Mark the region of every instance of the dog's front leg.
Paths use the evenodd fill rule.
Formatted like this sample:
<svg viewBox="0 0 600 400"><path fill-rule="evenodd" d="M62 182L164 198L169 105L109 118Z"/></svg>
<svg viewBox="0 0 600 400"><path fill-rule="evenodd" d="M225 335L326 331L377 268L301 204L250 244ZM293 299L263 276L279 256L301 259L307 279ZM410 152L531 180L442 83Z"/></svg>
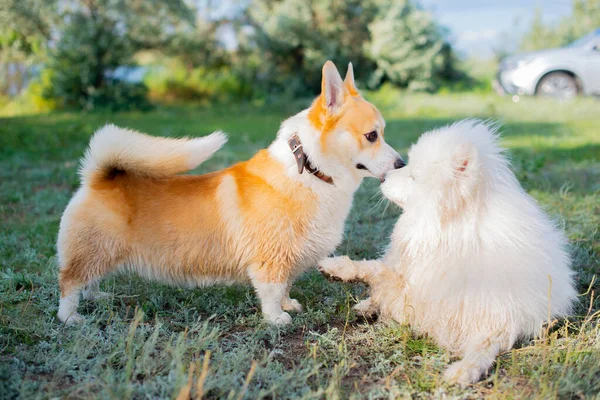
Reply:
<svg viewBox="0 0 600 400"><path fill-rule="evenodd" d="M371 297L361 300L357 304L353 306L353 309L366 317L370 317L375 315L379 313L380 308L376 301Z"/></svg>
<svg viewBox="0 0 600 400"><path fill-rule="evenodd" d="M404 308L405 286L404 278L378 260L351 261L347 256L329 258L321 261L318 268L324 275L340 279L344 281L361 281L367 283L370 287L372 296L359 302L354 308L358 312L369 316L380 312L384 318L391 318L403 323L405 322Z"/></svg>
<svg viewBox="0 0 600 400"><path fill-rule="evenodd" d="M319 271L328 277L332 277L346 282L357 281L362 281L372 286L377 284L384 268L383 264L376 260L353 261L347 256L329 258L321 261L318 266ZM356 304L353 308L358 312L366 316L371 316L379 313L379 305L371 296Z"/></svg>
<svg viewBox="0 0 600 400"><path fill-rule="evenodd" d="M371 285L377 282L379 277L384 270L384 266L379 260L372 260L354 261L345 255L338 257L331 257L320 261L318 265L318 270L326 276L339 279L345 282L360 281Z"/></svg>
<svg viewBox="0 0 600 400"><path fill-rule="evenodd" d="M289 295L293 282L293 280L289 280L287 285L286 292L282 302L282 309L285 311L289 311L302 312L303 309L301 304L295 299L290 298Z"/></svg>
<svg viewBox="0 0 600 400"><path fill-rule="evenodd" d="M276 270L266 263L257 263L250 266L248 272L256 292L261 302L262 313L267 321L273 325L280 326L286 325L292 322L291 316L283 310L282 306L285 298L287 298L288 288L287 276L283 276L280 269Z"/></svg>

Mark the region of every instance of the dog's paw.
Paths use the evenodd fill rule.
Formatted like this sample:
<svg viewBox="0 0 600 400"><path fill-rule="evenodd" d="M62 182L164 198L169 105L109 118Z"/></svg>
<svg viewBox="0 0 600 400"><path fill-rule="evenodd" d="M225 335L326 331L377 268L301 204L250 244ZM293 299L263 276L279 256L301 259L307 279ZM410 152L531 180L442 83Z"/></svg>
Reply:
<svg viewBox="0 0 600 400"><path fill-rule="evenodd" d="M68 326L75 325L82 323L86 320L83 316L76 312L75 312L64 318L62 318L59 314L59 318L64 324Z"/></svg>
<svg viewBox="0 0 600 400"><path fill-rule="evenodd" d="M365 317L371 317L376 315L379 311L378 307L375 305L371 298L368 298L361 301L352 307L357 312Z"/></svg>
<svg viewBox="0 0 600 400"><path fill-rule="evenodd" d="M304 311L302 306L297 300L289 298L285 298L282 304L282 307L284 311L291 311L300 312Z"/></svg>
<svg viewBox="0 0 600 400"><path fill-rule="evenodd" d="M277 315L265 315L265 320L266 318L267 322L275 326L282 326L289 325L292 321L292 319L290 315L286 312L282 312L281 314Z"/></svg>
<svg viewBox="0 0 600 400"><path fill-rule="evenodd" d="M331 280L346 281L344 282L350 281L354 279L356 274L355 273L352 262L347 256L343 256L339 257L333 257L325 259L320 261L317 267L320 272L327 278Z"/></svg>
<svg viewBox="0 0 600 400"><path fill-rule="evenodd" d="M443 379L447 382L451 384L458 384L464 386L469 384L476 383L480 378L482 373L476 366L470 365L462 361L458 361L450 365L446 370L443 375Z"/></svg>

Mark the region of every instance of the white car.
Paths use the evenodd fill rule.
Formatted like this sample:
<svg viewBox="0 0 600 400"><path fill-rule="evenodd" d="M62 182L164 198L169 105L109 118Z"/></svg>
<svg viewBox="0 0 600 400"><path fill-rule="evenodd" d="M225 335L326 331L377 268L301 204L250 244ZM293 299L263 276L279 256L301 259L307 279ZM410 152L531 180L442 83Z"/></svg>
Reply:
<svg viewBox="0 0 600 400"><path fill-rule="evenodd" d="M515 95L536 95L569 98L579 94L586 95L600 95L600 28L565 47L517 55L505 58L500 64L497 78L496 87L498 91Z"/></svg>

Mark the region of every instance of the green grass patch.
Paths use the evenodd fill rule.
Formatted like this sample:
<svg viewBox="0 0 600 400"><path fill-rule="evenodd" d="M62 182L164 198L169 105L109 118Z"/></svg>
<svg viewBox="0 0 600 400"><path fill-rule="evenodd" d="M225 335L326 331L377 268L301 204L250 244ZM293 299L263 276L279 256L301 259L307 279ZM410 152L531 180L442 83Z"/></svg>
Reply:
<svg viewBox="0 0 600 400"><path fill-rule="evenodd" d="M113 297L98 303L82 303L81 310L88 320L82 326L64 327L56 318L58 296L55 240L62 210L78 185L77 163L92 133L108 121L156 135L175 136L201 136L220 128L230 134L229 144L195 172L208 172L247 158L273 140L281 121L308 104L301 102L268 108L251 106L187 107L160 108L148 113L91 114L57 113L1 117L0 123L0 398L175 398L192 376L192 395L197 395L199 381L208 398L376 398L429 397L476 398L487 396L509 399L595 397L600 391L599 283L595 277L600 269L600 102L591 98L563 103L548 100L522 99L519 103L489 95L408 95L391 91L370 94L387 119L386 139L403 154L423 131L472 116L501 121L504 144L509 148L517 176L528 190L566 231L570 239L580 298L576 314L567 321L558 321L543 339L524 341L513 350L501 355L494 369L480 383L466 388L445 386L439 376L452 358L430 339L416 336L409 328L363 320L349 309L365 293L365 286L329 283L313 270L301 276L291 292L307 309L295 317L292 325L280 330L266 325L261 319L258 302L250 287L240 286L193 289L174 288L129 276L113 276L102 283L103 290L113 293ZM380 201L378 182L367 181L359 191L347 224L346 237L337 252L355 257L377 257L388 242L388 236L398 216L398 210Z"/></svg>

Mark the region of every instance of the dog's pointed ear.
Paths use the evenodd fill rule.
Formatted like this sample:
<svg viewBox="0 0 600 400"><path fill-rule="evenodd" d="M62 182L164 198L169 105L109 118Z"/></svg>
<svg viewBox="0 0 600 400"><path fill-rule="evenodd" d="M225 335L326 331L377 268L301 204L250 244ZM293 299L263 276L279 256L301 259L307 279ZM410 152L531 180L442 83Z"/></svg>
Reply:
<svg viewBox="0 0 600 400"><path fill-rule="evenodd" d="M344 84L345 88L350 95L354 96L358 96L359 94L358 90L355 85L353 66L351 62L349 62L347 72L344 80Z"/></svg>
<svg viewBox="0 0 600 400"><path fill-rule="evenodd" d="M331 61L327 61L324 65L322 71L322 96L324 97L325 105L330 115L331 114L335 114L344 102L344 98L346 93L345 87L341 77L335 65Z"/></svg>

